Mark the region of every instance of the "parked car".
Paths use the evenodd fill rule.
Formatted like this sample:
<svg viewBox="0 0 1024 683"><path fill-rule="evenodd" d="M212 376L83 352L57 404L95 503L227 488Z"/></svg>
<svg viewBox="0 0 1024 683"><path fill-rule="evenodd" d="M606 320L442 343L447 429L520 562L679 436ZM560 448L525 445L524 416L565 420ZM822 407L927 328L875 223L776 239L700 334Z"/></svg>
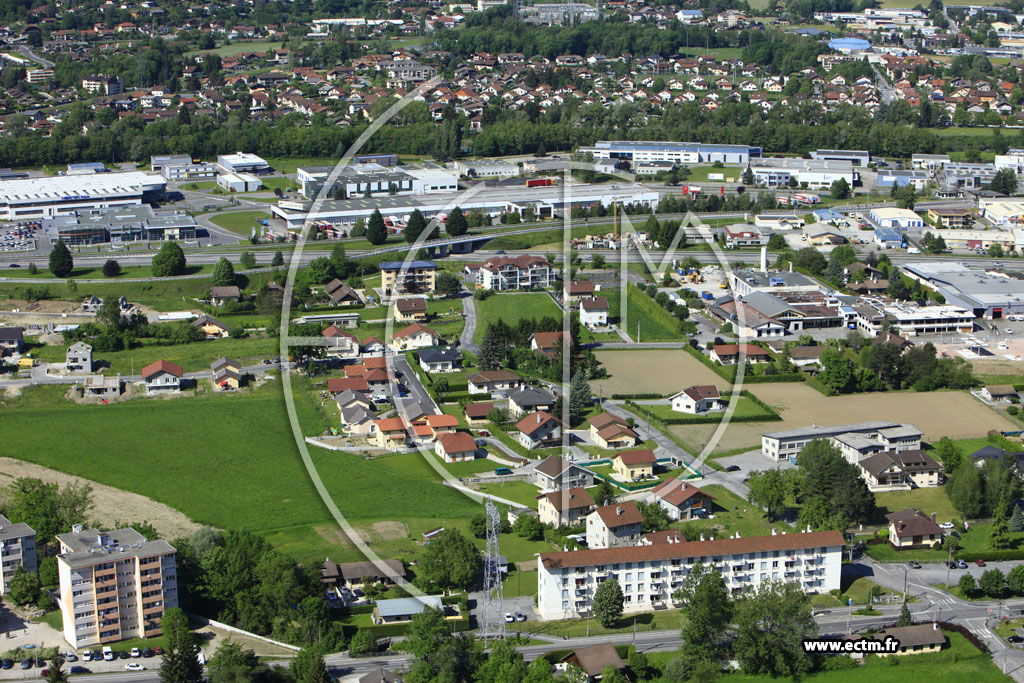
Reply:
<svg viewBox="0 0 1024 683"><path fill-rule="evenodd" d="M945 522L938 525L941 529L949 530L954 529L954 524L951 522Z"/></svg>
<svg viewBox="0 0 1024 683"><path fill-rule="evenodd" d="M949 568L953 569L957 569L958 565L956 561L950 561L946 562L946 564Z"/></svg>
<svg viewBox="0 0 1024 683"><path fill-rule="evenodd" d="M512 614L506 611L505 616L505 622L508 623L513 623L515 620Z"/></svg>
<svg viewBox="0 0 1024 683"><path fill-rule="evenodd" d="M20 664L21 669L25 670L30 669L33 665L33 660L30 658L24 658Z"/></svg>
<svg viewBox="0 0 1024 683"><path fill-rule="evenodd" d="M489 437L490 435L489 431L485 430L482 430L478 432L479 436L484 437Z"/></svg>
<svg viewBox="0 0 1024 683"><path fill-rule="evenodd" d="M164 653L162 647L158 646L154 648L154 654L157 656L162 656Z"/></svg>
<svg viewBox="0 0 1024 683"><path fill-rule="evenodd" d="M741 470L741 468L737 465L731 465L725 468L726 473L727 472L737 472Z"/></svg>
<svg viewBox="0 0 1024 683"><path fill-rule="evenodd" d="M975 559L975 564L980 567L982 567L986 566L986 564L983 560L979 559L977 559L976 561Z"/></svg>
<svg viewBox="0 0 1024 683"><path fill-rule="evenodd" d="M73 666L69 669L71 674L84 674L91 673L89 669L83 666Z"/></svg>
<svg viewBox="0 0 1024 683"><path fill-rule="evenodd" d="M526 616L520 611L516 611L515 614L516 621L521 622L526 621Z"/></svg>
<svg viewBox="0 0 1024 683"><path fill-rule="evenodd" d="M126 651L122 650L115 653L118 658L123 659L129 659L130 655L128 651Z"/></svg>
<svg viewBox="0 0 1024 683"><path fill-rule="evenodd" d="M83 653L82 660L83 658L83 661L92 661L92 652L87 650Z"/></svg>
<svg viewBox="0 0 1024 683"><path fill-rule="evenodd" d="M1017 635L1012 635L1007 638L1008 642L1012 644L1020 644L1024 643L1024 637Z"/></svg>
<svg viewBox="0 0 1024 683"><path fill-rule="evenodd" d="M1005 328L1004 332L1007 334L1013 334L1013 330L1010 328Z"/></svg>
<svg viewBox="0 0 1024 683"><path fill-rule="evenodd" d="M73 662L78 660L77 656L73 651L68 651L64 656L64 660L67 662Z"/></svg>
<svg viewBox="0 0 1024 683"><path fill-rule="evenodd" d="M13 668L13 661L8 658L3 658L0 662L0 668L5 670Z"/></svg>
<svg viewBox="0 0 1024 683"><path fill-rule="evenodd" d="M909 567L915 569L921 569L921 565L918 561L912 560L907 563Z"/></svg>
<svg viewBox="0 0 1024 683"><path fill-rule="evenodd" d="M146 670L146 667L139 663L135 662L130 662L124 666L124 671L142 671Z"/></svg>
<svg viewBox="0 0 1024 683"><path fill-rule="evenodd" d="M964 569L968 568L967 562L963 560L959 560L958 562L957 560L957 568Z"/></svg>
<svg viewBox="0 0 1024 683"><path fill-rule="evenodd" d="M139 648L132 648L129 653L131 658L137 658L141 657L141 652Z"/></svg>
<svg viewBox="0 0 1024 683"><path fill-rule="evenodd" d="M147 648L143 648L141 653L144 658L150 658L154 656L154 652L152 648L146 647Z"/></svg>
<svg viewBox="0 0 1024 683"><path fill-rule="evenodd" d="M16 263L12 263L7 267L12 268L18 268L22 267L18 264Z"/></svg>
<svg viewBox="0 0 1024 683"><path fill-rule="evenodd" d="M44 667L46 666L46 662L42 657L38 656L35 659L35 665L38 667Z"/></svg>

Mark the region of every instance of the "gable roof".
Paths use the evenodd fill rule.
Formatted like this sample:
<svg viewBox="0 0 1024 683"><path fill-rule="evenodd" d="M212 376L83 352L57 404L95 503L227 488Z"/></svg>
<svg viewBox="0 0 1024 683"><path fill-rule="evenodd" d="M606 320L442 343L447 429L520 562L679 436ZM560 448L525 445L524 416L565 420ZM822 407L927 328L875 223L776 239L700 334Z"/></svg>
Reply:
<svg viewBox="0 0 1024 683"><path fill-rule="evenodd" d="M443 434L439 439L440 444L446 453L476 452L476 445L475 441L471 435L465 432L455 432L453 433Z"/></svg>
<svg viewBox="0 0 1024 683"><path fill-rule="evenodd" d="M404 338L413 336L422 333L438 338L441 336L438 333L430 328L419 323L413 323L393 334L391 338Z"/></svg>
<svg viewBox="0 0 1024 683"><path fill-rule="evenodd" d="M467 382L477 385L493 382L503 382L518 381L521 379L518 374L509 370L501 369L484 371L467 377Z"/></svg>
<svg viewBox="0 0 1024 683"><path fill-rule="evenodd" d="M535 343L537 348L541 350L555 350L564 332L558 331L556 332L536 332L531 335L531 340Z"/></svg>
<svg viewBox="0 0 1024 683"><path fill-rule="evenodd" d="M516 429L530 437L539 430L543 426L553 422L561 424L559 420L548 413L541 411L537 411L522 418L516 425Z"/></svg>
<svg viewBox="0 0 1024 683"><path fill-rule="evenodd" d="M183 371L180 366L165 360L158 360L142 369L141 374L143 380L147 380L159 373L165 372L175 376L180 379L183 375Z"/></svg>
<svg viewBox="0 0 1024 683"><path fill-rule="evenodd" d="M678 478L668 478L653 489L653 494L658 498L665 501L673 506L678 507L694 496L699 495L708 498L713 499L714 497L702 490Z"/></svg>
<svg viewBox="0 0 1024 683"><path fill-rule="evenodd" d="M769 355L767 351L761 347L753 344L720 344L712 346L714 353L720 357L737 355L742 345L747 356L765 356Z"/></svg>
<svg viewBox="0 0 1024 683"><path fill-rule="evenodd" d="M558 510L563 511L588 508L594 505L594 502L588 491L581 487L577 487L571 489L554 491L537 497L545 499Z"/></svg>
<svg viewBox="0 0 1024 683"><path fill-rule="evenodd" d="M612 666L618 670L624 668L625 664L612 644L607 642L578 649L563 658L561 662L569 662L577 665L589 676L600 676L607 667Z"/></svg>
<svg viewBox="0 0 1024 683"><path fill-rule="evenodd" d="M417 355L420 360L428 363L449 361L454 363L461 360L461 354L458 350L451 348L428 348L418 351Z"/></svg>
<svg viewBox="0 0 1024 683"><path fill-rule="evenodd" d="M893 523L899 536L917 536L942 535L943 531L934 521L923 512L913 509L906 509L898 512L886 515L886 519Z"/></svg>
<svg viewBox="0 0 1024 683"><path fill-rule="evenodd" d="M426 299L418 297L413 298L401 298L396 300L395 305L397 311L401 313L417 313L421 312L425 313L427 309L427 304Z"/></svg>
<svg viewBox="0 0 1024 683"><path fill-rule="evenodd" d="M623 464L632 466L650 464L656 464L656 458L653 450L649 449L638 449L632 450L622 451L616 454L613 459L621 460Z"/></svg>
<svg viewBox="0 0 1024 683"><path fill-rule="evenodd" d="M680 393L686 395L694 401L698 401L708 399L718 399L722 397L716 385L695 385L684 389Z"/></svg>
<svg viewBox="0 0 1024 683"><path fill-rule="evenodd" d="M643 524L643 517L637 505L634 501L623 501L625 502L615 503L599 507L595 511L599 516L608 529L624 526L639 524Z"/></svg>
<svg viewBox="0 0 1024 683"><path fill-rule="evenodd" d="M468 418L475 419L485 418L487 414L494 409L495 405L492 401L487 403L471 404L465 404L465 413Z"/></svg>

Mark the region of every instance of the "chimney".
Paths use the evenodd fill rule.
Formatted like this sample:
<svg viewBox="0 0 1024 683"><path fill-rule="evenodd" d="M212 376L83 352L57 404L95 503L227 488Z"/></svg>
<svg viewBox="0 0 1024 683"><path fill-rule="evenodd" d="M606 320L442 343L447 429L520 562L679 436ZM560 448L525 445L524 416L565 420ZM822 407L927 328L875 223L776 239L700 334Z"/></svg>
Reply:
<svg viewBox="0 0 1024 683"><path fill-rule="evenodd" d="M700 541L705 541L705 537L703 533L700 536Z"/></svg>
<svg viewBox="0 0 1024 683"><path fill-rule="evenodd" d="M541 415L539 412L537 415L537 424L540 424L541 422Z"/></svg>
<svg viewBox="0 0 1024 683"><path fill-rule="evenodd" d="M937 631L938 630L939 630L937 622L933 622L933 630Z"/></svg>
<svg viewBox="0 0 1024 683"><path fill-rule="evenodd" d="M936 521L936 514L934 511L931 516L931 520L934 524Z"/></svg>
<svg viewBox="0 0 1024 683"><path fill-rule="evenodd" d="M767 245L762 245L760 253L760 268L763 273L767 274Z"/></svg>
<svg viewBox="0 0 1024 683"><path fill-rule="evenodd" d="M776 530L775 528L772 528L771 533L772 537L773 536L777 535Z"/></svg>
<svg viewBox="0 0 1024 683"><path fill-rule="evenodd" d="M623 514L623 510L622 510L621 506L617 506L616 510L616 514L620 516Z"/></svg>
<svg viewBox="0 0 1024 683"><path fill-rule="evenodd" d="M789 264L789 272L792 273L793 271L793 265L791 261Z"/></svg>
<svg viewBox="0 0 1024 683"><path fill-rule="evenodd" d="M736 538L739 539L741 538L740 532L738 530L736 533Z"/></svg>

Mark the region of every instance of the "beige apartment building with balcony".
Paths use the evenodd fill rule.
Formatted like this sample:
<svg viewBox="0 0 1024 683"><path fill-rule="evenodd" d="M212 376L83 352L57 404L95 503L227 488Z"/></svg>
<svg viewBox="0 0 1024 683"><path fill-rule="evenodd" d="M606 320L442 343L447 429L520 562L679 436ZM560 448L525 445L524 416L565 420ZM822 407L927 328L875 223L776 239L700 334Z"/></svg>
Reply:
<svg viewBox="0 0 1024 683"><path fill-rule="evenodd" d="M9 519L0 514L0 595L7 593L9 583L19 567L23 567L26 572L33 573L37 572L37 562L35 536L35 531L25 523L11 523Z"/></svg>
<svg viewBox="0 0 1024 683"><path fill-rule="evenodd" d="M150 541L132 528L105 532L76 525L73 532L56 536L60 547L57 556L61 607L65 640L75 648L104 644L132 638L147 638L161 635L160 621L166 609L178 605L175 548L162 540Z"/></svg>

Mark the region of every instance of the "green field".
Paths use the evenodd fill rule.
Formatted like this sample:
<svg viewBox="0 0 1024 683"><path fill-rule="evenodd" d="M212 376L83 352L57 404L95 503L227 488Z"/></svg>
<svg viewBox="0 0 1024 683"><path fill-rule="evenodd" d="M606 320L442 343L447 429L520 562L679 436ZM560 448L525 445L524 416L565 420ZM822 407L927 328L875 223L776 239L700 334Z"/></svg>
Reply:
<svg viewBox="0 0 1024 683"><path fill-rule="evenodd" d="M210 221L216 225L246 237L250 235L257 222L269 218L270 214L267 212L252 210L254 211L238 211L211 216Z"/></svg>
<svg viewBox="0 0 1024 683"><path fill-rule="evenodd" d="M510 294L497 294L481 301L474 301L477 317L473 340L478 343L482 340L488 324L499 319L504 320L508 325L515 327L520 318L532 318L539 319L545 316L550 316L560 320L562 312L547 293L538 292L536 293Z"/></svg>
<svg viewBox="0 0 1024 683"><path fill-rule="evenodd" d="M245 52L264 52L281 47L279 42L265 41L240 41L229 44L226 44L214 49L189 53L190 55L212 53L222 57L234 55Z"/></svg>
<svg viewBox="0 0 1024 683"><path fill-rule="evenodd" d="M627 310L624 315L620 310L621 306L619 291L609 291L607 295L609 303L609 317L618 320L619 325L634 341L643 342L666 341L679 341L684 338L679 329L679 323L672 315L636 287L627 286Z"/></svg>
<svg viewBox="0 0 1024 683"><path fill-rule="evenodd" d="M973 137L992 136L997 128L981 127L949 127L947 128L932 129L934 133L941 136L964 136Z"/></svg>
<svg viewBox="0 0 1024 683"><path fill-rule="evenodd" d="M879 523L884 523L884 515L910 508L916 509L929 514L936 513L939 523L957 519L959 516L949 499L945 487L934 487L932 488L919 488L908 491L880 492L875 494L878 511L877 515Z"/></svg>
<svg viewBox="0 0 1024 683"><path fill-rule="evenodd" d="M228 356L248 365L258 363L260 359L280 356L280 340L277 336L239 339L227 338L175 345L148 345L125 351L94 353L94 362L105 361L110 365L106 374L137 374L143 367L157 360L167 360L182 366L185 372L207 370L211 362L222 356ZM60 362L65 361L65 347L61 345L52 345L37 348L32 355L43 361Z"/></svg>
<svg viewBox="0 0 1024 683"><path fill-rule="evenodd" d="M74 268L70 276L66 278L56 278L46 267L40 268L34 275L25 268L17 269L10 269L2 274L6 278L23 278L27 280L48 280L64 283L68 280L90 279L115 281L119 280L154 277L151 266L122 266L120 275L108 279L103 273L101 266L85 266ZM213 269L213 265L194 265L186 267L185 275L210 274ZM118 260L120 254L109 254L111 259ZM79 287L86 288L91 285L79 283Z"/></svg>

